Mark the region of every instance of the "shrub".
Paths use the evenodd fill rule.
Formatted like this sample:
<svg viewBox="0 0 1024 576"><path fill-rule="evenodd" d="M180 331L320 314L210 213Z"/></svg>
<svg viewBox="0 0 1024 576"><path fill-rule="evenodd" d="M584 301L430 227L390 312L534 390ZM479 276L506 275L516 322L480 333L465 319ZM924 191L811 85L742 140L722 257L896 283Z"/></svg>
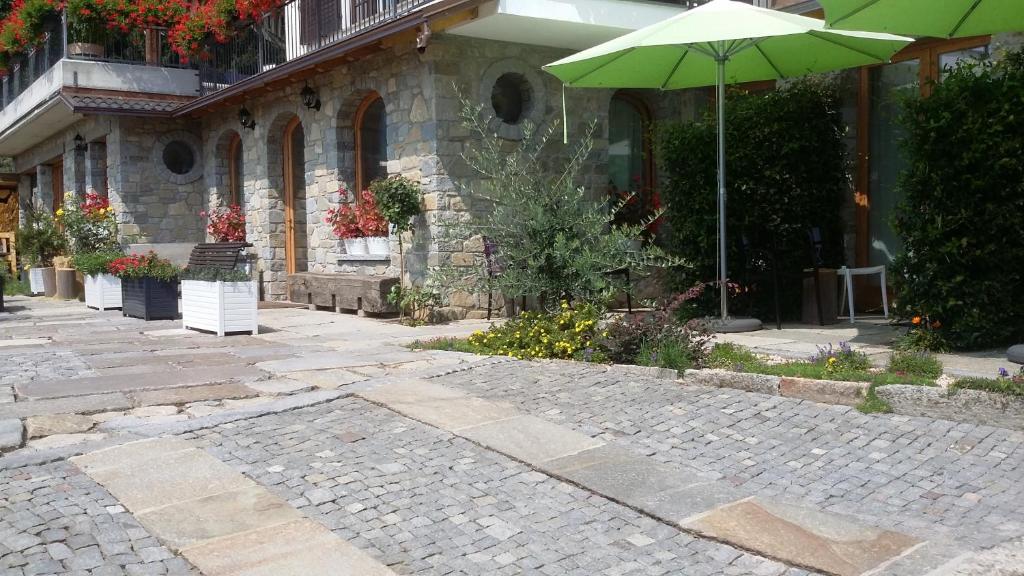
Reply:
<svg viewBox="0 0 1024 576"><path fill-rule="evenodd" d="M503 324L492 326L487 332L477 331L469 337L468 342L477 353L504 355L521 359L546 358L592 361L603 361L604 357L595 345L601 312L597 306L584 304L574 309L570 308L567 302L563 302L558 313L525 312Z"/></svg>
<svg viewBox="0 0 1024 576"><path fill-rule="evenodd" d="M1024 215L1024 164L1021 160L1024 131L1024 52L1011 52L998 62L963 62L949 72L927 98L912 97L905 102L902 123L905 131L904 150L908 166L900 179L899 192L903 198L895 211L893 225L905 245L893 264L897 314L905 318L924 316L943 319L940 334L953 348L972 349L1007 344L1024 339L1024 301L1013 287L1024 286Z"/></svg>
<svg viewBox="0 0 1024 576"><path fill-rule="evenodd" d="M122 279L131 279L152 278L164 281L171 281L177 279L181 270L168 260L160 258L155 252L151 251L144 255L133 254L116 259L108 265L108 272Z"/></svg>
<svg viewBox="0 0 1024 576"><path fill-rule="evenodd" d="M757 372L764 362L748 349L740 345L728 342L722 342L714 345L709 353L705 363L706 367L741 372Z"/></svg>
<svg viewBox="0 0 1024 576"><path fill-rule="evenodd" d="M943 366L933 355L925 351L898 351L891 353L887 370L893 374L921 376L936 379L942 375Z"/></svg>
<svg viewBox="0 0 1024 576"><path fill-rule="evenodd" d="M66 243L52 216L36 205L32 205L23 209L24 217L24 225L17 230L16 237L16 245L29 266L47 267L53 265L53 260L65 247Z"/></svg>
<svg viewBox="0 0 1024 576"><path fill-rule="evenodd" d="M187 267L180 271L179 278L182 280L191 280L211 282L221 281L226 282L245 282L251 280L251 276L243 270L235 269L228 269L204 266L198 266L194 267Z"/></svg>
<svg viewBox="0 0 1024 576"><path fill-rule="evenodd" d="M683 323L676 319L678 307L685 302L683 294L664 301L654 311L619 317L607 325L600 340L600 345L612 362L628 364L657 365L657 352L663 348L666 353L687 358L685 367L703 365L711 335L702 321Z"/></svg>
<svg viewBox="0 0 1024 576"><path fill-rule="evenodd" d="M734 307L755 314L774 313L772 291L766 286L751 286L754 274L771 268L770 252L774 249L783 272L799 272L810 264L808 232L812 227L820 228L826 245L825 264L830 267L842 263L842 201L848 190L847 154L839 93L836 84L818 79L805 79L763 95L729 91L727 98L726 135L728 179L727 240L730 280L745 285ZM684 290L717 277L718 227L716 155L717 123L711 113L700 121L662 126L657 135L657 156L662 175L661 198L667 205L666 251L693 264L693 269L677 269L672 280L676 289ZM800 274L781 276L779 291L784 316L799 316L801 287ZM718 304L717 290L709 290L707 296L696 300L705 315L714 312Z"/></svg>
<svg viewBox="0 0 1024 576"><path fill-rule="evenodd" d="M399 176L393 176L388 178L376 180L370 184L370 191L383 218L392 224L399 233L413 230L413 218L421 213L421 195L419 185L405 177Z"/></svg>
<svg viewBox="0 0 1024 576"><path fill-rule="evenodd" d="M106 250L108 251L81 253L76 253L73 258L73 264L75 268L85 276L89 276L108 273L109 264L125 255L118 250Z"/></svg>
<svg viewBox="0 0 1024 576"><path fill-rule="evenodd" d="M669 258L657 247L648 245L632 250L642 239L647 222L639 225L613 225L616 211L622 208L621 203L609 211L607 203L595 198L577 183L592 145L593 124L578 144L559 150L551 139L557 128L557 123L539 132L526 121L523 141L512 144L491 132L481 107L463 98L461 116L463 123L475 137L462 158L484 180L467 193L479 207L472 211L465 237L476 235L491 239L504 271L493 280L495 290L510 298L537 296L541 306L557 306L559 301L601 303L624 287L623 279L606 273L629 266L636 273L651 266L682 265L681 261ZM479 266L474 271L481 280L486 279L486 267Z"/></svg>
<svg viewBox="0 0 1024 576"><path fill-rule="evenodd" d="M685 370L695 366L689 341L672 338L665 338L657 341L644 343L633 363L642 366L648 366L678 370Z"/></svg>
<svg viewBox="0 0 1024 576"><path fill-rule="evenodd" d="M67 243L73 254L114 251L118 246L118 227L114 210L109 204L108 199L93 193L87 193L83 201L74 195L68 196L63 207L57 211L57 219L63 225Z"/></svg>

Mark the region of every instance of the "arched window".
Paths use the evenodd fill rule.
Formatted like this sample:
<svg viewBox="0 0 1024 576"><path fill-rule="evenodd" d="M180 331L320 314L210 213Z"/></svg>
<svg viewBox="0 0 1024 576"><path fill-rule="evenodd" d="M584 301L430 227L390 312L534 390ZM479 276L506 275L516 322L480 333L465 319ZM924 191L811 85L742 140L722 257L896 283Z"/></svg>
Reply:
<svg viewBox="0 0 1024 576"><path fill-rule="evenodd" d="M363 190L375 179L387 177L387 120L384 102L378 93L373 93L364 100L357 109L355 121L356 181L356 191Z"/></svg>
<svg viewBox="0 0 1024 576"><path fill-rule="evenodd" d="M616 93L611 100L609 114L609 145L608 152L609 194L614 198L633 192L635 196L628 207L620 215L625 223L636 224L656 207L653 186L653 176L654 170L650 130L651 116L647 107L640 99L625 93Z"/></svg>
<svg viewBox="0 0 1024 576"><path fill-rule="evenodd" d="M243 201L244 172L242 143L241 138L236 132L231 137L228 147L227 167L228 169L228 195L226 199L228 205L242 205Z"/></svg>

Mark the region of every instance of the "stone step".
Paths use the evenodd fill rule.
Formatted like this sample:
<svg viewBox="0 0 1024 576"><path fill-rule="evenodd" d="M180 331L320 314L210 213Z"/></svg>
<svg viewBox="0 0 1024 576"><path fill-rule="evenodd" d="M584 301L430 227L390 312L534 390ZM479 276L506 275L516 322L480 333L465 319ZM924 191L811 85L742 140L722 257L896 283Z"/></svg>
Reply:
<svg viewBox="0 0 1024 576"><path fill-rule="evenodd" d="M297 576L311 574L347 576L393 576L392 571L323 526L305 517L288 503L204 451L176 438L159 438L126 444L71 458L72 462L119 500L157 539L187 559L206 576Z"/></svg>
<svg viewBox="0 0 1024 576"><path fill-rule="evenodd" d="M232 381L260 379L266 375L263 371L247 366L219 366L207 368L166 369L143 374L119 374L69 379L40 380L16 384L17 394L27 398L53 398L69 396L77 396L118 391L147 390Z"/></svg>

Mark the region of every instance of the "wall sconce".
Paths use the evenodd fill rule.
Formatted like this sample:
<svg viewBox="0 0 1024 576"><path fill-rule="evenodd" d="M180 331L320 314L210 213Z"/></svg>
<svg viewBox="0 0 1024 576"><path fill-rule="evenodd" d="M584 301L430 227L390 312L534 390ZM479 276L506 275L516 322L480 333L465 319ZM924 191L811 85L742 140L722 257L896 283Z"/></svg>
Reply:
<svg viewBox="0 0 1024 576"><path fill-rule="evenodd" d="M428 22L424 21L421 24L417 33L416 40L416 49L421 54L425 53L427 47L431 36L431 31Z"/></svg>
<svg viewBox="0 0 1024 576"><path fill-rule="evenodd" d="M307 83L301 91L300 95L303 104L306 108L318 111L321 109L321 102L317 95L316 91L314 90Z"/></svg>
<svg viewBox="0 0 1024 576"><path fill-rule="evenodd" d="M250 111L244 106L239 109L238 116L240 125L244 128L252 129L254 130L256 123Z"/></svg>
<svg viewBox="0 0 1024 576"><path fill-rule="evenodd" d="M88 147L83 138L80 134L76 133L76 134L73 140L74 142L74 150L77 152L85 152Z"/></svg>

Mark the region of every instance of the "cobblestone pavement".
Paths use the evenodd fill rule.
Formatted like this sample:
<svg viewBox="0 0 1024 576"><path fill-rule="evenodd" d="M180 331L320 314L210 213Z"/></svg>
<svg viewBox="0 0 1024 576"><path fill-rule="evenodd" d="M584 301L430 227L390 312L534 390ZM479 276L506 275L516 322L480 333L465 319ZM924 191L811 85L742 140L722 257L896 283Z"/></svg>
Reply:
<svg viewBox="0 0 1024 576"><path fill-rule="evenodd" d="M0 471L0 574L7 576L24 576L58 574L77 576L149 576L154 575L191 576L200 574L184 560L174 555L154 538L107 492L68 462L57 463Z"/></svg>
<svg viewBox="0 0 1024 576"><path fill-rule="evenodd" d="M663 380L624 376L599 367L560 362L544 363L508 362L436 378L439 383L459 388L479 397L507 402L527 412L591 435L622 444L659 460L698 468L759 496L778 497L809 504L832 512L856 516L869 524L934 539L947 539L975 547L987 547L1024 534L1024 433L938 420L885 415L864 415L850 408L723 389L689 387Z"/></svg>
<svg viewBox="0 0 1024 576"><path fill-rule="evenodd" d="M350 398L325 405L204 430L184 436L197 439L214 456L239 469L339 535L391 567L396 573L498 575L527 573L548 575L679 574L694 576L705 574L808 574L721 544L697 539L588 492L536 472L519 463L454 436L407 419L361 400Z"/></svg>

